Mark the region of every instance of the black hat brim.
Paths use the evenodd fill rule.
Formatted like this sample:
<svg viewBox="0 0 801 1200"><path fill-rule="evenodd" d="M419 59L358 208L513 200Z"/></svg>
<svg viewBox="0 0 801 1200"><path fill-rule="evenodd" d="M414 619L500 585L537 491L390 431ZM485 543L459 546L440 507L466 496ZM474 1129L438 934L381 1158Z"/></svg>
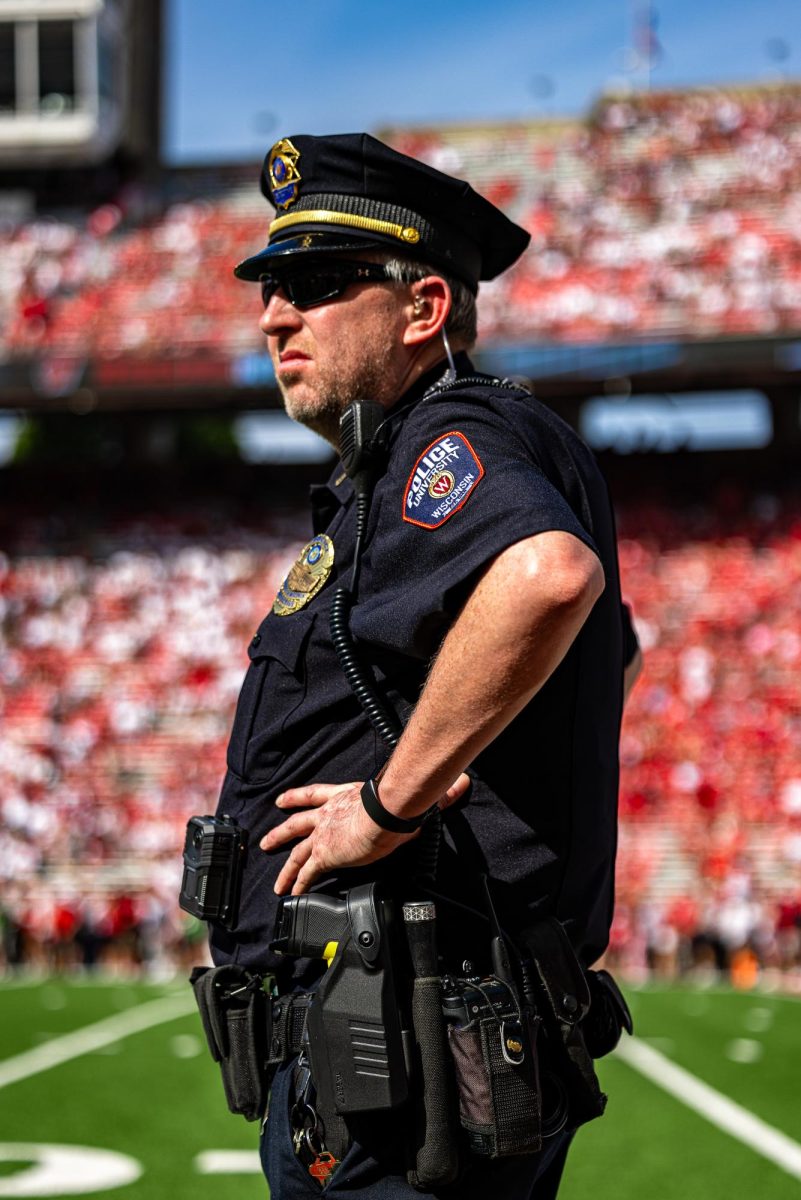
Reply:
<svg viewBox="0 0 801 1200"><path fill-rule="evenodd" d="M245 259L234 268L234 274L241 280L257 282L283 259L298 255L311 256L336 252L363 251L370 247L378 247L382 243L373 236L367 235L363 237L351 232L345 234L326 232L316 232L314 234L300 233L269 245L257 254Z"/></svg>

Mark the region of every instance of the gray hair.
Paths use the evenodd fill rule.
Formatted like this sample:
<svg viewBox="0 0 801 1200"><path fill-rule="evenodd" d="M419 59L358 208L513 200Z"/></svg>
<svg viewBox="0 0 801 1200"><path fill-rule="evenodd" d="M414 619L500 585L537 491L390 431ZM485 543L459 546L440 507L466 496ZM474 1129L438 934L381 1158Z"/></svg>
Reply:
<svg viewBox="0 0 801 1200"><path fill-rule="evenodd" d="M435 267L409 259L391 257L384 262L389 277L399 283L409 284L433 275L443 279L448 285L452 298L452 306L445 326L445 330L457 349L470 349L477 340L477 314L476 297L465 284Z"/></svg>

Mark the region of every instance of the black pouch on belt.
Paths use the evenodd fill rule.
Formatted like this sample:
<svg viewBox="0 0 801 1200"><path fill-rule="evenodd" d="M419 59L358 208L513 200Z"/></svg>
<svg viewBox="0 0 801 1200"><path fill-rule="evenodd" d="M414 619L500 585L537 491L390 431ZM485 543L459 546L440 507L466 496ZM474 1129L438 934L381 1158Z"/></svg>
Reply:
<svg viewBox="0 0 801 1200"><path fill-rule="evenodd" d="M633 1019L627 1003L614 978L605 970L589 970L585 973L591 996L591 1005L589 1013L582 1026L586 1047L592 1058L596 1059L604 1056L616 1048L624 1029L629 1035L633 1035Z"/></svg>
<svg viewBox="0 0 801 1200"><path fill-rule="evenodd" d="M273 1071L268 1064L269 1050L271 1043L271 1003L263 988L263 978L235 964L215 968L195 967L190 977L211 1054L220 1065L226 1099L231 1112L243 1115L249 1121L259 1120L264 1112Z"/></svg>
<svg viewBox="0 0 801 1200"><path fill-rule="evenodd" d="M528 982L536 997L536 1006L543 1019L544 1041L541 1066L546 1065L566 1092L568 1108L567 1125L572 1129L603 1114L608 1099L601 1089L584 1039L582 1023L590 1011L590 994L585 974L563 927L556 918L547 918L524 930L519 938L531 960L531 977Z"/></svg>
<svg viewBox="0 0 801 1200"><path fill-rule="evenodd" d="M471 1154L490 1159L538 1152L542 1147L541 1108L537 1053L539 1018L522 1005L509 985L492 976L483 980L450 981L454 986L443 989L443 1007L448 1027L448 1037L458 1093L460 1122Z"/></svg>

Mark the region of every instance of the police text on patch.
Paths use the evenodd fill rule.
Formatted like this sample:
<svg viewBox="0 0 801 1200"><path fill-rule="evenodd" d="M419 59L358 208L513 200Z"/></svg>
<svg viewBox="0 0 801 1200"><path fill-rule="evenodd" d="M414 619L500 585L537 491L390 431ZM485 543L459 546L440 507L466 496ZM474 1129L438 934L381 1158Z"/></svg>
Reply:
<svg viewBox="0 0 801 1200"><path fill-rule="evenodd" d="M439 437L421 454L414 466L405 489L403 519L427 529L436 529L461 507L484 474L484 469L475 451L463 434L453 431Z"/></svg>

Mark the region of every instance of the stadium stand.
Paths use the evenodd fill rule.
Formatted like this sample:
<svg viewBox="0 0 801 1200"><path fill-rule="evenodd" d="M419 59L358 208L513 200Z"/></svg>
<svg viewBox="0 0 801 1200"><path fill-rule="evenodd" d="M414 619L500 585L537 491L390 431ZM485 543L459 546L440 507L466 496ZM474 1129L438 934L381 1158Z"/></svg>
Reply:
<svg viewBox="0 0 801 1200"><path fill-rule="evenodd" d="M113 514L99 494L62 513L52 494L43 507L24 493L0 517L0 963L48 968L82 964L157 971L196 956L204 933L175 907L185 819L214 807L247 643L304 535L292 517L245 515L219 487L213 499L164 500L162 515L141 505ZM746 482L692 507L664 490L651 502L628 499L620 509L622 570L648 661L624 722L618 903L609 958L629 972L727 971L744 986L759 972L775 971L801 988L801 682L801 498L788 489L761 494ZM532 253L479 296L482 346L742 338L798 335L801 321L801 84L606 96L584 120L383 133L398 148L467 178L532 232ZM106 364L117 383L149 360L197 366L196 381L211 361L229 363L263 349L251 302L230 265L264 242L267 215L250 167L164 171L155 182L127 184L101 204L42 209L22 220L0 211L0 367L28 363L56 396L69 395L70 363Z"/></svg>
<svg viewBox="0 0 801 1200"><path fill-rule="evenodd" d="M512 272L481 290L481 335L490 340L590 341L614 336L713 337L795 331L801 322L801 86L784 84L771 87L655 93L601 100L585 121L510 125L464 130L392 131L386 136L399 148L467 178L532 232L532 250ZM25 358L43 348L66 357L186 356L200 351L234 357L260 348L260 338L230 265L264 241L267 212L251 181L208 172L167 174L147 191L130 186L92 212L47 212L21 223L0 222L0 355Z"/></svg>
<svg viewBox="0 0 801 1200"><path fill-rule="evenodd" d="M0 753L0 892L3 896L6 963L163 967L194 952L201 933L175 907L186 817L213 808L224 765L225 742L246 660L245 647L302 541L302 530L288 519L245 521L222 508L189 503L164 515L135 511L112 519L82 508L71 531L35 507L3 522L0 567L2 738ZM789 980L801 978L801 770L797 753L801 709L801 496L752 495L729 488L706 507L672 507L666 498L624 505L619 514L623 579L647 656L647 671L632 695L624 726L619 896L610 957L630 972L646 968L669 975L680 969L783 972Z"/></svg>
<svg viewBox="0 0 801 1200"><path fill-rule="evenodd" d="M797 328L801 317L801 244L799 240L798 189L801 167L801 88L652 93L601 100L586 123L552 128L523 127L499 152L497 131L463 137L410 134L396 144L466 176L533 233L532 251L503 281L486 289L482 310L482 330L486 336L586 340L626 334L657 336L722 336Z"/></svg>

